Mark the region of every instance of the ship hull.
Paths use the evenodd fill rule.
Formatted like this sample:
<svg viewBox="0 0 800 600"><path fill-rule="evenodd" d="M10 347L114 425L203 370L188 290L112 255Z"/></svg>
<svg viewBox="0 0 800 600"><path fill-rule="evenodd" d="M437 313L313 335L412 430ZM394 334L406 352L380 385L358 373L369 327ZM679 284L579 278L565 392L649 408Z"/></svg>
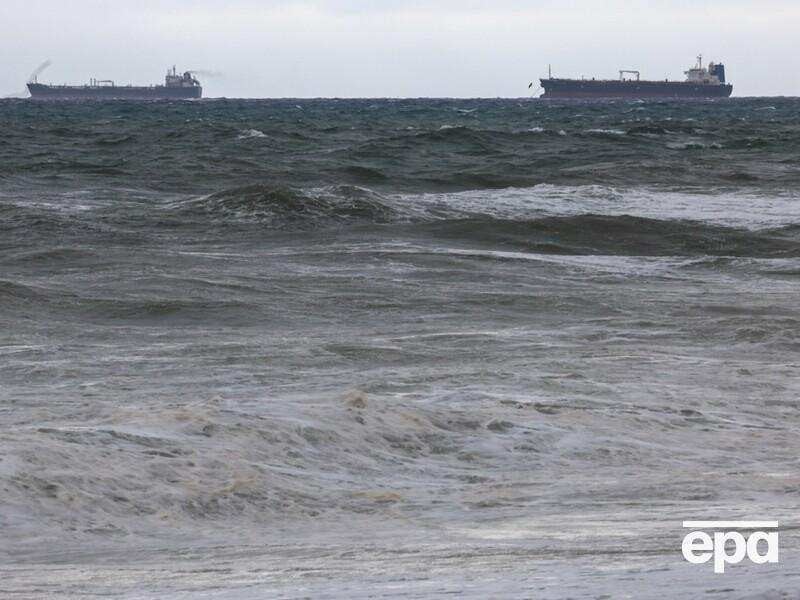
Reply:
<svg viewBox="0 0 800 600"><path fill-rule="evenodd" d="M733 89L733 85L721 84L708 84L685 82L651 81L576 80L572 79L551 79L541 79L541 85L545 92L541 98L602 99L613 99L617 98L632 99L667 98L679 99L684 98L726 98L731 96Z"/></svg>
<svg viewBox="0 0 800 600"><path fill-rule="evenodd" d="M43 100L67 100L71 101L82 100L171 100L198 99L202 97L202 87L197 86L187 87L175 87L157 86L147 87L125 86L59 86L31 83L28 87L32 99Z"/></svg>

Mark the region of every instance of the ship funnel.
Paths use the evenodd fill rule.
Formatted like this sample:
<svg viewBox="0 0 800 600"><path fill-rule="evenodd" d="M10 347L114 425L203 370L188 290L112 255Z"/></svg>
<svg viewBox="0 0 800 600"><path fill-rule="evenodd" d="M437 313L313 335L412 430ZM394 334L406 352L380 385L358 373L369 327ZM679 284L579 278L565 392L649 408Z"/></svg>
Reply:
<svg viewBox="0 0 800 600"><path fill-rule="evenodd" d="M726 83L725 68L723 64L716 64L711 74L717 76L721 84L722 83Z"/></svg>

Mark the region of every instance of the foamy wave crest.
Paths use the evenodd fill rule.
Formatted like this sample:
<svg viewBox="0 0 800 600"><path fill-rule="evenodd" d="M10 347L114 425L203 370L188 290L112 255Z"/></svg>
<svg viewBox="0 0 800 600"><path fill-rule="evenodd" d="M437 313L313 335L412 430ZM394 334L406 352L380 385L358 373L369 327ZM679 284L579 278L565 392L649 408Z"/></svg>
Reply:
<svg viewBox="0 0 800 600"><path fill-rule="evenodd" d="M248 130L243 130L240 134L237 139L246 139L261 138L265 138L268 136L261 131L256 129L246 129Z"/></svg>
<svg viewBox="0 0 800 600"><path fill-rule="evenodd" d="M214 221L256 222L275 227L310 228L327 226L348 222L361 222L379 223L388 222L397 218L397 212L385 203L379 194L366 189L352 186L337 186L304 191L291 188L274 187L260 184L225 190L217 193L172 204L169 208L183 216L207 217Z"/></svg>
<svg viewBox="0 0 800 600"><path fill-rule="evenodd" d="M626 134L626 131L618 129L593 128L586 130L586 133L600 135L604 135L621 136Z"/></svg>

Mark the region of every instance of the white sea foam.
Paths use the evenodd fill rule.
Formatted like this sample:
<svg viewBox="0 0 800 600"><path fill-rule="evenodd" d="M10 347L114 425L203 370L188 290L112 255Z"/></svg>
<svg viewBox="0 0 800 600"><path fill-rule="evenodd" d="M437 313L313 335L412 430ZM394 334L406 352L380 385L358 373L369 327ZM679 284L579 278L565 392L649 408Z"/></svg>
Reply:
<svg viewBox="0 0 800 600"><path fill-rule="evenodd" d="M261 131L256 129L248 129L242 131L238 137L238 139L266 138L268 136Z"/></svg>
<svg viewBox="0 0 800 600"><path fill-rule="evenodd" d="M594 128L586 130L587 133L599 134L614 135L625 135L626 133L625 131L617 129Z"/></svg>
<svg viewBox="0 0 800 600"><path fill-rule="evenodd" d="M528 188L509 188L501 190L480 190L449 193L421 194L408 194L386 197L387 202L396 203L400 210L415 211L418 216L429 215L487 216L505 219L532 219L547 216L570 216L583 214L626 215L657 219L682 219L750 229L785 226L800 222L800 195L792 190L770 195L742 192L731 193L683 192L646 188L621 189L605 186L563 186L543 184Z"/></svg>

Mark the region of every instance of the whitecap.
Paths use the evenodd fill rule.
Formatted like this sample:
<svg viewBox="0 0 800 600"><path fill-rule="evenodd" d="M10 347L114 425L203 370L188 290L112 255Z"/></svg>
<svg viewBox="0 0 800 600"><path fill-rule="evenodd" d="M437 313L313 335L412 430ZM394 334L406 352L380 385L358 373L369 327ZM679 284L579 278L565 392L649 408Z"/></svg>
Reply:
<svg viewBox="0 0 800 600"><path fill-rule="evenodd" d="M246 129L248 130L243 130L240 134L237 139L265 138L268 137L262 131L255 129Z"/></svg>
<svg viewBox="0 0 800 600"><path fill-rule="evenodd" d="M625 131L620 130L616 129L608 129L596 128L594 129L590 129L585 132L590 133L597 134L614 135L625 135Z"/></svg>

